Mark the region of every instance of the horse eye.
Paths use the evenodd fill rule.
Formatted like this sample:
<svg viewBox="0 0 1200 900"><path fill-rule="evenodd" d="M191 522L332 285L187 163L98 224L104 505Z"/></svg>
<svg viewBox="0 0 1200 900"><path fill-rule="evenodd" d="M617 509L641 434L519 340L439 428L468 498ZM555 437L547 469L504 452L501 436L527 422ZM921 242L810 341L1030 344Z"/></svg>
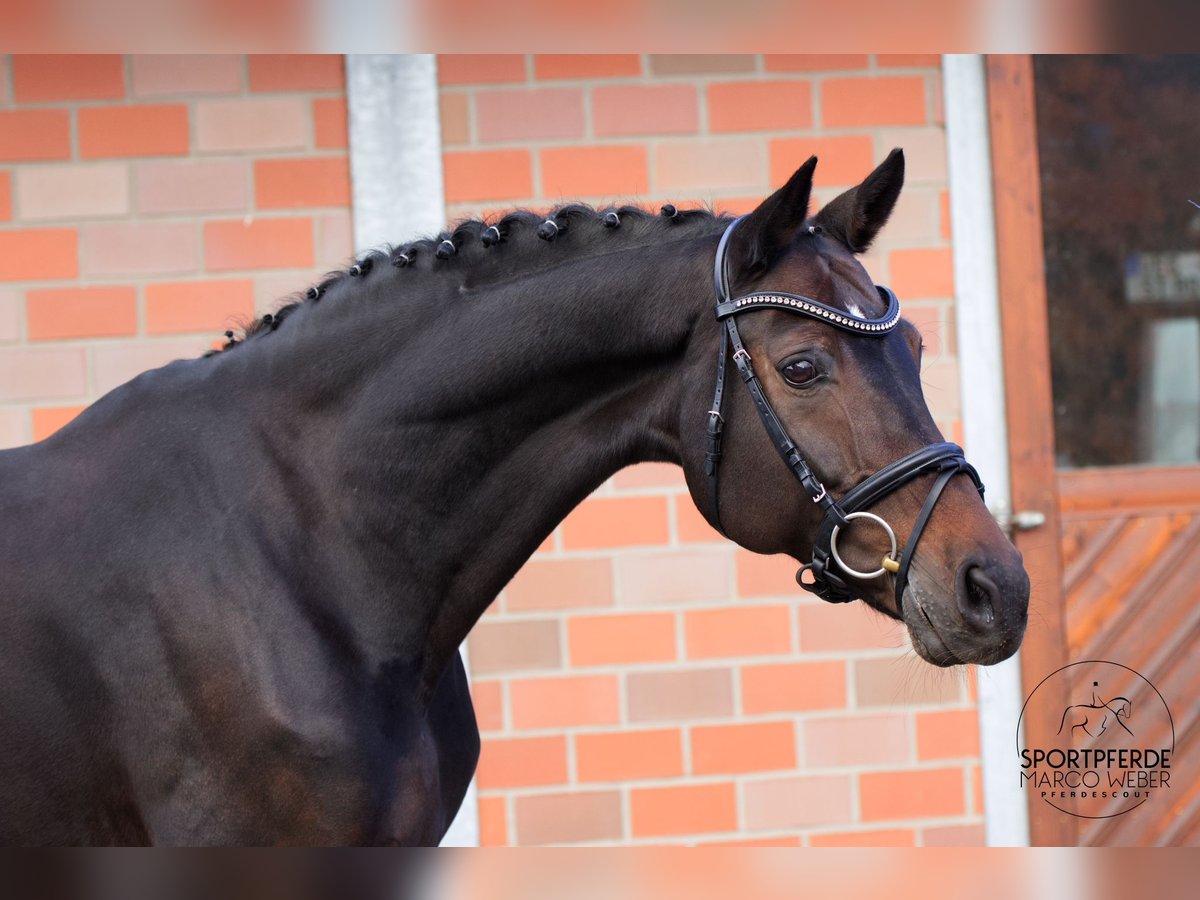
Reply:
<svg viewBox="0 0 1200 900"><path fill-rule="evenodd" d="M814 364L807 360L800 360L788 364L782 371L785 379L788 383L798 387L808 386L817 378L818 372Z"/></svg>

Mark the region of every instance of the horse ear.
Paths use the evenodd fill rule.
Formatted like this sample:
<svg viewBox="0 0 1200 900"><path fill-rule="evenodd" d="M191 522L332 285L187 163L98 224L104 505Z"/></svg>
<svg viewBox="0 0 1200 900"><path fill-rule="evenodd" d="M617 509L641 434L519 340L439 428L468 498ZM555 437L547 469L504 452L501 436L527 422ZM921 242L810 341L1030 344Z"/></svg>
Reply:
<svg viewBox="0 0 1200 900"><path fill-rule="evenodd" d="M821 209L814 221L834 237L842 241L853 253L865 252L890 216L903 186L905 163L902 149L896 148L888 156L861 184L841 194Z"/></svg>
<svg viewBox="0 0 1200 900"><path fill-rule="evenodd" d="M742 270L749 273L767 269L789 245L807 218L813 175L818 159L813 155L792 175L786 184L763 201L739 226L736 233Z"/></svg>

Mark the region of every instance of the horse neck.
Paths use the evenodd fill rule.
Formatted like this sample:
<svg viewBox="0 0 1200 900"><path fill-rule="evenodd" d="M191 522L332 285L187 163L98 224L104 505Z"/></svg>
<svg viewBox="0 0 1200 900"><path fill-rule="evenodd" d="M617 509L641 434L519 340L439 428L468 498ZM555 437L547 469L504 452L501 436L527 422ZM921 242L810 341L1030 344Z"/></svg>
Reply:
<svg viewBox="0 0 1200 900"><path fill-rule="evenodd" d="M332 556L327 563L344 570L346 556L361 563L348 577L354 619L388 635L388 647L419 664L427 691L487 605L572 508L618 469L641 460L680 460L677 430L684 358L689 337L711 302L707 271L715 239L702 238L584 258L489 287L483 274L381 272L370 297L331 297L228 356L258 356L275 374L289 371L275 354L326 360L289 377L296 408L306 408L312 429L284 415L293 457L303 458L323 507L332 512L340 533L321 540ZM360 307L339 313L337 303Z"/></svg>

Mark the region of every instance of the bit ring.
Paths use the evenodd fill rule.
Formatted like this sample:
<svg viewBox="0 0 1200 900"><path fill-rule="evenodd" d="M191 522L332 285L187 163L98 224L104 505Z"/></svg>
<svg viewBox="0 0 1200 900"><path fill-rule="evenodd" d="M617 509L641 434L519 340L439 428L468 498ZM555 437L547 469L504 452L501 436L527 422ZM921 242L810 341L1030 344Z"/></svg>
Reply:
<svg viewBox="0 0 1200 900"><path fill-rule="evenodd" d="M835 525L830 537L830 548L832 556L839 566L850 576L864 580L870 580L884 575L890 568L886 562L890 560L893 564L897 564L897 541L894 531L886 521L877 515L869 512L861 511L846 514L847 521L860 518L868 519L878 524L887 534L891 544L890 552L884 557L885 563L879 568L871 572L863 572L850 568L843 560L838 550L837 542L841 529L841 525Z"/></svg>

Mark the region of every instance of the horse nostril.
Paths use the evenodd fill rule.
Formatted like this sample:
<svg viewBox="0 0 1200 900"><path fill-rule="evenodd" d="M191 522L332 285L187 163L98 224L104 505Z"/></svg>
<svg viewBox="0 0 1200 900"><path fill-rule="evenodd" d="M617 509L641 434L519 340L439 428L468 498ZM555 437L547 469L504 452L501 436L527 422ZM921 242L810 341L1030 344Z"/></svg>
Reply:
<svg viewBox="0 0 1200 900"><path fill-rule="evenodd" d="M978 628L989 629L995 624L995 608L999 598L999 590L995 583L985 572L983 568L977 565L971 565L965 569L957 598L958 606L963 618Z"/></svg>

